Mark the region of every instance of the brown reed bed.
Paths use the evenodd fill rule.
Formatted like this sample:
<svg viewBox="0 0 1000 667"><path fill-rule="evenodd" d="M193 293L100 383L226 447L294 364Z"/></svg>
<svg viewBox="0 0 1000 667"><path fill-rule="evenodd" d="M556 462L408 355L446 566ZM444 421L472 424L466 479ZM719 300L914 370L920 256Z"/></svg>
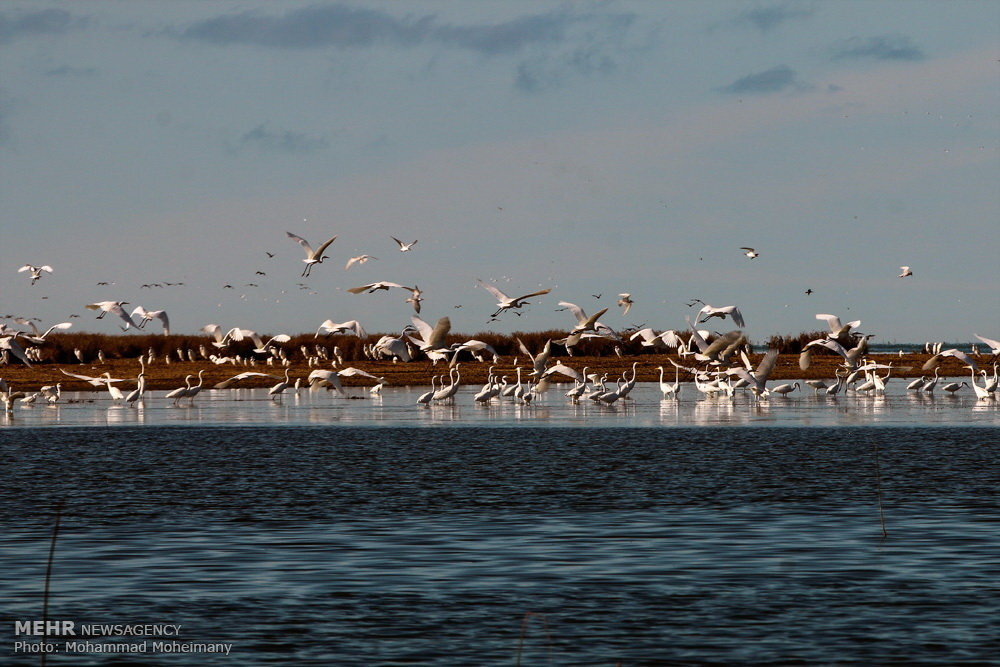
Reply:
<svg viewBox="0 0 1000 667"><path fill-rule="evenodd" d="M121 387L132 387L140 369L137 357L152 349L158 359L146 369L147 388L154 390L165 390L183 386L185 376L205 371L204 387L208 388L243 371L252 370L283 377L284 368L279 365L267 366L261 361L254 366L215 364L207 360L177 362L176 349L198 349L203 345L209 353L218 353L209 336L122 335L117 336L83 333L52 335L45 348L46 359L28 368L16 360L0 370L0 375L17 389L28 391L59 382L66 391L105 390L65 376L59 370L93 376L109 372L114 377L128 379ZM337 346L346 366L353 366L384 378L389 386L427 386L432 376L448 372L447 364L441 362L436 365L425 359L407 363L367 360L362 351L363 343L378 340L378 333L362 340L352 336L314 337L305 333L282 345L291 359L290 374L292 378L305 378L311 370L302 355L299 346L306 345L311 351L317 343L331 351ZM674 370L671 360L686 366L694 364L674 354L652 354L636 343L620 345L620 357L608 342L586 341L577 346L574 356L568 356L562 346L552 344L553 358L582 371L584 367L615 380L635 363L638 381L658 380L658 366L664 366L668 380L673 380ZM453 335L448 337L449 344L475 338L491 344L502 357L494 372L514 379L516 364L529 371L531 362L518 348L517 337L534 353L541 350L546 341L564 336L562 331L522 332L507 336L482 331L471 336ZM811 367L807 371L800 370L798 353L782 353L771 376L772 380L809 379L832 379L842 358L831 352L819 349L813 354ZM892 377L917 377L928 374L921 370L930 355L917 353L900 356L885 354L875 356L881 363L893 363ZM484 383L491 364L473 361L464 353L461 360L462 383ZM955 358L943 358L940 372L944 377L969 375L964 365ZM251 356L252 344L248 341L232 344L223 354ZM239 383L239 387L268 387L279 381L271 378L252 378ZM344 386L372 385L371 379L343 378ZM80 364L73 352L79 348L87 363ZM554 375L553 382L569 382L564 376ZM172 364L164 364L163 359L169 352L173 357ZM105 363L97 362L98 350L104 353ZM681 380L691 380L690 375L682 371ZM331 363L326 360L320 368L331 369ZM751 355L751 361L756 364L761 355Z"/></svg>

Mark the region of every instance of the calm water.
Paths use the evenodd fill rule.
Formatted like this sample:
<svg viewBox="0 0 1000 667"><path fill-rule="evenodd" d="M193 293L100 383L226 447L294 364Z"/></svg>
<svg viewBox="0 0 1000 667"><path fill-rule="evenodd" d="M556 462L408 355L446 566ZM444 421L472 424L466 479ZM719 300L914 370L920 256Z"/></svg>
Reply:
<svg viewBox="0 0 1000 667"><path fill-rule="evenodd" d="M479 386L461 386L453 404L417 405L416 399L430 387L386 387L379 397L371 397L365 388L348 389L350 398L342 398L325 391L288 393L279 402L268 398L266 389L204 391L193 401L177 405L163 397L164 392L153 392L140 406L132 407L112 403L105 392L64 393L61 403L18 406L13 415L0 414L0 428L71 426L171 425L266 426L282 425L475 426L558 426L623 427L666 426L878 426L951 425L1000 426L1000 400L978 401L968 387L953 396L941 389L948 380L942 379L935 395L906 392L904 381L891 382L884 397L852 393L835 397L817 396L808 386L786 397L776 396L757 402L750 393L738 393L734 399L706 399L688 383L683 383L680 400L663 400L656 383L639 383L628 399L609 406L586 401L574 404L562 395L570 386L555 387L532 405L519 405L508 399L488 405L477 405L473 398Z"/></svg>
<svg viewBox="0 0 1000 667"><path fill-rule="evenodd" d="M180 623L182 642L233 642L233 655L54 656L49 664L211 665L276 664L420 664L465 665L556 664L928 663L989 662L1000 655L1000 518L996 496L1000 429L995 426L767 427L551 427L535 424L466 423L463 428L335 424L320 426L133 426L0 429L4 481L0 491L3 621L1 663L37 664L38 657L13 657L11 619L40 619L41 593L56 503L65 502L53 573L50 617L85 623ZM880 529L875 452L877 446L887 539Z"/></svg>

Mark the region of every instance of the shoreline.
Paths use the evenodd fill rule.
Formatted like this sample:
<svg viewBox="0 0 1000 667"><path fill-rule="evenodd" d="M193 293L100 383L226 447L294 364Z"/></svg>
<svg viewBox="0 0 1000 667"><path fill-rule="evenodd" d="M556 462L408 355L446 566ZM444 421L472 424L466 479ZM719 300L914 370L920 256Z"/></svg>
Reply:
<svg viewBox="0 0 1000 667"><path fill-rule="evenodd" d="M60 383L64 391L107 391L104 386L95 387L84 381L66 376L59 370L96 377L109 372L113 378L124 379L116 385L123 390L134 388L140 368L137 358L107 360L103 363L72 364L58 363L34 363L31 368L16 362L0 368L0 375L13 389L27 392L36 391L42 386ZM198 371L205 370L203 389L210 389L216 384L243 372L252 371L271 374L276 377L251 377L234 384L232 388L251 388L270 387L284 379L285 366L252 365L216 364L208 360L165 363L159 360L146 368L147 390L169 390L184 386L185 375L193 375L193 383L197 382ZM290 380L305 379L312 370L354 367L385 379L387 386L429 386L432 376L449 373L449 367L445 361L434 365L426 359L405 363L362 359L346 360L335 368L329 362L311 367L303 361L294 362L288 367ZM664 366L664 380L672 382L675 376L672 360L686 367L695 364L674 354L642 354L621 356L553 356L552 360L565 364L579 371L586 367L592 372L607 374L611 383L636 364L637 381L654 382L659 379L658 366ZM809 370L799 369L799 354L781 354L768 381L781 381L815 379L832 380L836 371L841 368L839 355L814 355ZM498 364L465 360L458 364L462 384L484 384L491 366L497 376L507 375L511 381L516 377L515 361L522 368L522 380L528 380L531 365L524 355L503 357ZM921 368L932 355L923 353L898 355L883 353L871 356L880 363L892 363L891 378L915 378L929 374ZM955 358L942 358L940 377L968 378L970 374L966 366ZM344 377L341 381L345 387L373 386L377 381L368 378ZM555 373L550 379L555 384L573 383L571 378ZM993 359L983 354L979 364L989 373ZM681 370L680 381L691 381L692 375ZM755 366L763 355L749 356Z"/></svg>

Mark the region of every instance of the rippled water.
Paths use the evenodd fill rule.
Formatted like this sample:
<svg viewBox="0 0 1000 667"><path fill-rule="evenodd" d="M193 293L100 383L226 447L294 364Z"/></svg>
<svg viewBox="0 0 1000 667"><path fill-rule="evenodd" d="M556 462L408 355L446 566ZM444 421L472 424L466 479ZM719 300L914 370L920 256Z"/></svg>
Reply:
<svg viewBox="0 0 1000 667"><path fill-rule="evenodd" d="M51 617L103 623L182 623L184 641L233 642L233 655L130 656L117 662L93 655L54 656L50 664L444 664L537 664L918 663L990 662L1000 653L1000 535L996 496L999 427L567 427L467 424L465 428L334 425L329 426L242 426L17 428L0 430L4 477L0 506L5 618L38 618L54 507L65 502L52 579ZM883 539L879 513L880 485L887 537ZM4 650L14 640L5 621Z"/></svg>

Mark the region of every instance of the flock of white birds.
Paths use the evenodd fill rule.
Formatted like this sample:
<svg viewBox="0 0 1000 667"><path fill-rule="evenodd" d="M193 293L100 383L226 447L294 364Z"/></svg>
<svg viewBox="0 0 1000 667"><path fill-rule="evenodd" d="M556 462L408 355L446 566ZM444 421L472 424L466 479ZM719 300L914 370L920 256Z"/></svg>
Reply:
<svg viewBox="0 0 1000 667"><path fill-rule="evenodd" d="M748 391L760 401L772 395L785 396L801 388L800 382L766 386L779 355L771 348L754 367L748 355L750 345L740 330L746 323L738 305L713 306L695 298L687 306L702 305L685 331L645 328L621 333L600 321L608 307L589 315L580 306L564 300L557 303L574 317L565 338L550 340L535 354L518 339L519 349L531 363L525 374L515 360L516 379L492 372L501 358L489 344L476 340L446 344L451 319L442 316L433 327L419 317L423 296L419 287L380 280L346 290L354 295L399 289L406 292L415 314L398 336L387 335L363 347L365 357L405 363L420 358L447 362L448 372L431 378L431 390L420 395L418 404L453 401L461 382L459 355L466 351L479 363L492 363L486 382L473 398L479 403L506 398L528 404L548 392L555 373L571 378L574 386L564 394L573 401L588 400L609 405L626 398L635 387L638 362L609 384L609 377L551 361L553 344L563 346L570 357L582 339L601 339L611 344L619 355L626 338L656 352L675 351L686 364L674 363L674 382L665 381L665 368L659 367L659 387L664 399L677 398L681 391L680 371L693 375L693 387L706 397L734 396L737 391ZM892 363L879 363L868 358L868 335L856 332L861 320L843 323L833 314L817 314L815 318L827 322L829 333L806 344L798 362L803 370L808 369L814 352L822 348L841 356L843 361L833 381L805 380L814 393L834 396L841 392L883 394L892 372ZM284 377L256 371L244 371L212 387L223 390L249 377L269 377L281 380L268 391L277 401L286 390L303 388L303 379L290 380L290 355L280 344L292 340L286 333L264 340L253 330L235 327L225 331L217 324L208 324L200 330L212 337L213 355L202 344L199 357L214 364L284 365ZM992 377L978 365L979 350L974 345L970 353L937 347L923 369L930 373L909 383L907 390L932 394L938 384L941 359L952 356L966 365L970 379L943 385L942 390L953 394L968 386L982 401L995 398L998 382L997 363L993 363ZM0 366L17 359L27 365L40 358L39 349L52 331L70 329L71 322L61 322L41 332L31 319L15 318L14 323L30 326L31 331L16 330L0 322ZM326 388L345 396L341 377L362 377L376 382L369 392L378 395L386 380L355 367L345 367L336 347L331 371L315 367L330 359L324 347L300 348L311 371L305 381L311 389ZM127 301L101 301L85 305L101 319L110 313L121 321L121 330L142 329L153 319L160 321L164 335L170 335L170 321L165 310L126 309ZM139 358L141 368L134 390L126 394L115 385L127 381L107 374L95 377L62 371L67 376L106 388L112 400L133 405L146 396L145 366L157 360L152 350ZM494 285L477 279L477 283L497 301L491 322L506 312L518 312L530 299L550 294L551 287L511 297ZM16 402L60 401L61 382L29 395L13 390L0 378L0 398L9 413ZM325 252L339 237L333 236L314 249L305 238L286 232L305 252L303 278L330 257ZM326 320L317 329L316 335L368 336L358 319L340 323ZM203 372L185 377L185 385L165 394L173 402L193 401L203 388ZM724 333L712 332L696 326L713 319L730 320L737 329ZM231 343L249 339L255 344L250 357L224 354ZM54 268L27 264L17 271L29 273L32 285ZM994 359L1000 354L1000 341L977 335ZM634 303L630 293L620 293L616 303L626 315ZM378 258L364 254L347 259L345 270ZM391 237L400 252L410 252L417 243ZM742 247L743 254L752 261L761 255L753 247ZM901 266L900 279L914 275L909 266ZM188 349L187 360L194 361L198 356ZM184 350L177 350L180 361L185 361Z"/></svg>

